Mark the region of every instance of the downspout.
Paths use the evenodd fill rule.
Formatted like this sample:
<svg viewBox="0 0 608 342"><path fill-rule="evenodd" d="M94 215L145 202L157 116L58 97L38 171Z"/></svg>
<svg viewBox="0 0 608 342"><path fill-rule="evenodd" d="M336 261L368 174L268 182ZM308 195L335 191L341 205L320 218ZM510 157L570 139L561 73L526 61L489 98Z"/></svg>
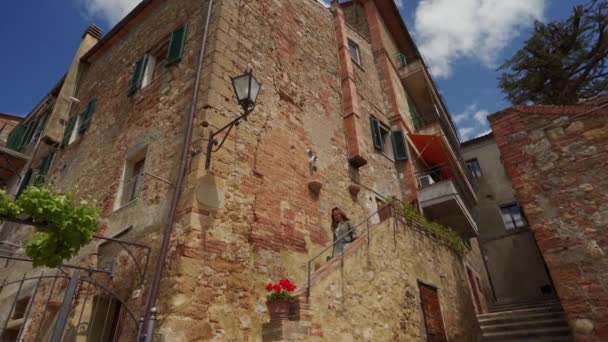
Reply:
<svg viewBox="0 0 608 342"><path fill-rule="evenodd" d="M163 270L169 247L170 239L176 216L177 207L185 176L189 150L191 142L199 90L206 49L213 0L209 0L208 8L201 47L200 49L194 86L182 149L180 159L179 169L174 192L171 201L166 227L163 233L163 237L154 275L149 294L141 332L141 339L151 340L154 324L150 319L152 315L156 310L155 306L157 301L160 283Z"/></svg>

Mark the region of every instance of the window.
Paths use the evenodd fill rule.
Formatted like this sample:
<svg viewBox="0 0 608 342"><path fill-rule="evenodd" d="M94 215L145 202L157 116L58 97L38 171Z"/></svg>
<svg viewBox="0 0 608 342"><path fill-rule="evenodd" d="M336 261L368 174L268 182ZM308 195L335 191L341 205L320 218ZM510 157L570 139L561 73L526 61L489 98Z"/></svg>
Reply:
<svg viewBox="0 0 608 342"><path fill-rule="evenodd" d="M54 156L54 152L50 152L45 158L43 158L40 164L38 172L38 176L36 177L35 184L37 186L44 184L45 180L46 180L46 176L50 167Z"/></svg>
<svg viewBox="0 0 608 342"><path fill-rule="evenodd" d="M518 204L514 203L500 206L501 215L506 229L508 230L525 227L527 225L524 218L520 208Z"/></svg>
<svg viewBox="0 0 608 342"><path fill-rule="evenodd" d="M122 181L118 191L117 199L114 208L116 210L140 198L143 186L145 171L145 164L146 148L138 150L136 153L134 153L126 160L123 172Z"/></svg>
<svg viewBox="0 0 608 342"><path fill-rule="evenodd" d="M477 159L473 159L466 161L466 165L469 172L472 177L476 178L480 178L482 175L480 165Z"/></svg>
<svg viewBox="0 0 608 342"><path fill-rule="evenodd" d="M134 64L132 73L127 92L128 96L134 95L138 90L147 86L156 78L160 75L165 68L169 66L177 63L181 60L183 56L186 37L186 27L182 26L171 33L169 39L164 40L159 44L143 56Z"/></svg>
<svg viewBox="0 0 608 342"><path fill-rule="evenodd" d="M30 301L30 297L26 297L26 298L19 299L16 303L14 309L11 319L14 320L24 318Z"/></svg>
<svg viewBox="0 0 608 342"><path fill-rule="evenodd" d="M412 124L416 130L417 130L425 126L425 123L421 116L418 114L415 106L409 95L405 94L407 95L407 101L411 117Z"/></svg>
<svg viewBox="0 0 608 342"><path fill-rule="evenodd" d="M370 115L370 125L372 133L372 138L375 149L390 158L393 158L397 161L401 161L408 160L407 146L405 141L405 137L402 131L398 130L391 131L389 128L380 122L374 117Z"/></svg>
<svg viewBox="0 0 608 342"><path fill-rule="evenodd" d="M91 99L87 104L85 110L78 115L73 117L69 118L65 125L63 138L61 143L61 147L69 145L76 141L89 127L92 120L93 115L95 111L97 103L97 99Z"/></svg>
<svg viewBox="0 0 608 342"><path fill-rule="evenodd" d="M361 66L361 59L359 47L355 42L349 39L348 40L348 47L350 52L351 58L357 65Z"/></svg>
<svg viewBox="0 0 608 342"><path fill-rule="evenodd" d="M382 222L391 217L391 206L389 206L383 207L387 204L384 201L379 198L376 197L376 203L378 210L379 223L380 222Z"/></svg>

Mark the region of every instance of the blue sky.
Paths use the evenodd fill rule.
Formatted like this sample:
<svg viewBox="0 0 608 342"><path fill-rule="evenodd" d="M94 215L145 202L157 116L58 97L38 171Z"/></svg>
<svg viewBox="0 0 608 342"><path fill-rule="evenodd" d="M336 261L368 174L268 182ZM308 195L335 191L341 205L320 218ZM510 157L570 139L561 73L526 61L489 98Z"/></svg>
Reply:
<svg viewBox="0 0 608 342"><path fill-rule="evenodd" d="M485 116L509 106L497 86L497 66L521 46L530 33L534 19L551 20L567 18L572 7L584 0L396 0L406 22L430 67L464 140L470 139L487 131L488 125ZM84 30L93 21L106 31L136 4L137 0L21 0L17 1L5 1L0 12L0 37L3 47L0 59L0 112L22 115L27 114L61 77L66 72Z"/></svg>

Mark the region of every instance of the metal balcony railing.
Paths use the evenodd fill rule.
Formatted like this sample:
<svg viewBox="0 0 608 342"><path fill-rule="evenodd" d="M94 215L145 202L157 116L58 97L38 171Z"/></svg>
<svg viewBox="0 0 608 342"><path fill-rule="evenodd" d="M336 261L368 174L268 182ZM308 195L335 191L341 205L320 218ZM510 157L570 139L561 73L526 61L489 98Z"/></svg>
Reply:
<svg viewBox="0 0 608 342"><path fill-rule="evenodd" d="M425 189L423 188L431 187L435 184L443 181L450 180L454 183L462 199L470 213L473 213L476 206L476 202L466 189L467 184L463 184L466 180L459 176L461 174L449 164L441 164L430 169L419 171L415 173L419 189ZM469 182L475 192L475 183ZM465 173L468 179L469 176L465 168Z"/></svg>

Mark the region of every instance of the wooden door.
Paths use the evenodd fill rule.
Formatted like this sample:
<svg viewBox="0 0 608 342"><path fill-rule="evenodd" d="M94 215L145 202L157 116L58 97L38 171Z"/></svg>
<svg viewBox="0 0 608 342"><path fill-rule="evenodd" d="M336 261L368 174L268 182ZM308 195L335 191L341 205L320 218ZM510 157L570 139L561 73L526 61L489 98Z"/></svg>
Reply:
<svg viewBox="0 0 608 342"><path fill-rule="evenodd" d="M447 342L441 311L437 289L431 286L420 283L419 284L421 303L426 330L427 341L432 342Z"/></svg>

